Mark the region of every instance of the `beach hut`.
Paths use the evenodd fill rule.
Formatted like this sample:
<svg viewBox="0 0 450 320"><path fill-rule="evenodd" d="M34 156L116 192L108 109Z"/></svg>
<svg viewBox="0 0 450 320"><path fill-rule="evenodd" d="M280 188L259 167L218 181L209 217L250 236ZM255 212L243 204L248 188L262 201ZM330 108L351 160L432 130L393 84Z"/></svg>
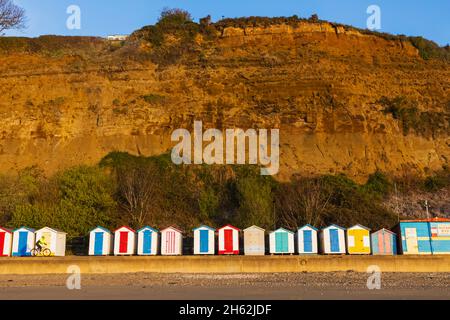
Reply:
<svg viewBox="0 0 450 320"><path fill-rule="evenodd" d="M265 230L257 226L252 226L247 228L243 230L244 236L244 255L265 255Z"/></svg>
<svg viewBox="0 0 450 320"><path fill-rule="evenodd" d="M406 220L402 221L394 228L399 236L398 247L399 252L406 255L429 254L450 254L450 219L440 218L432 218L434 219L412 220Z"/></svg>
<svg viewBox="0 0 450 320"><path fill-rule="evenodd" d="M40 229L35 232L35 242L39 241L39 240L43 241L48 244L43 248L49 248L51 256L65 256L66 242L66 233L60 230L53 228L47 227L43 227L45 228Z"/></svg>
<svg viewBox="0 0 450 320"><path fill-rule="evenodd" d="M269 235L269 246L270 250L269 250L271 254L293 254L295 250L294 245L294 232L283 228L280 228L271 232Z"/></svg>
<svg viewBox="0 0 450 320"><path fill-rule="evenodd" d="M1 227L0 228L0 257L10 256L11 255L12 241L12 231L8 229Z"/></svg>
<svg viewBox="0 0 450 320"><path fill-rule="evenodd" d="M397 255L397 238L396 234L384 228L371 234L371 246L373 255Z"/></svg>
<svg viewBox="0 0 450 320"><path fill-rule="evenodd" d="M158 241L159 239L158 234L158 230L148 226L145 226L137 231L138 237L137 255L158 255Z"/></svg>
<svg viewBox="0 0 450 320"><path fill-rule="evenodd" d="M92 229L89 233L89 246L88 255L93 256L104 256L112 254L113 250L113 234L107 229L100 226L95 227L97 228Z"/></svg>
<svg viewBox="0 0 450 320"><path fill-rule="evenodd" d="M347 250L348 254L353 255L362 255L371 253L370 240L370 229L361 225L357 224L357 225L351 227L346 230L347 242Z"/></svg>
<svg viewBox="0 0 450 320"><path fill-rule="evenodd" d="M231 225L226 225L219 229L218 230L218 255L228 254L232 254L237 255L239 254L239 231L241 230Z"/></svg>
<svg viewBox="0 0 450 320"><path fill-rule="evenodd" d="M171 227L166 228L161 231L161 255L182 255L183 249L183 232L179 229L173 226L169 226Z"/></svg>
<svg viewBox="0 0 450 320"><path fill-rule="evenodd" d="M136 231L131 228L127 226L123 226L114 231L114 255L131 255L135 254L136 250Z"/></svg>
<svg viewBox="0 0 450 320"><path fill-rule="evenodd" d="M298 254L318 254L318 237L317 235L318 229L308 224L298 229L297 234L297 238Z"/></svg>
<svg viewBox="0 0 450 320"><path fill-rule="evenodd" d="M35 230L26 227L22 227L13 231L12 256L17 256L22 257L27 256L31 256L31 252L35 245Z"/></svg>
<svg viewBox="0 0 450 320"><path fill-rule="evenodd" d="M194 229L193 228L194 236L194 255L213 255L215 252L215 229L208 226L203 225Z"/></svg>
<svg viewBox="0 0 450 320"><path fill-rule="evenodd" d="M319 234L320 240L319 242L320 246L320 252L324 254L346 254L345 233L345 228L333 224L329 226L322 229Z"/></svg>

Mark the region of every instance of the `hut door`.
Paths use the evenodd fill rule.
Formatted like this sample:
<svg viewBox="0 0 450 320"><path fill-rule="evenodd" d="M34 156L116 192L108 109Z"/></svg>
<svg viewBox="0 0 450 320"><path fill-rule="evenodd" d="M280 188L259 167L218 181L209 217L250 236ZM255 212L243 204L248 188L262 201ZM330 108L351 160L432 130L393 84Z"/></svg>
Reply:
<svg viewBox="0 0 450 320"><path fill-rule="evenodd" d="M171 253L175 253L175 238L176 236L174 231L167 231L166 234L166 253L173 254Z"/></svg>
<svg viewBox="0 0 450 320"><path fill-rule="evenodd" d="M416 254L419 252L418 249L418 245L417 230L414 228L405 228L406 244L407 249L407 253L412 254Z"/></svg>
<svg viewBox="0 0 450 320"><path fill-rule="evenodd" d="M224 230L224 248L226 252L232 252L233 250L233 230L231 230L227 229L229 230Z"/></svg>
<svg viewBox="0 0 450 320"><path fill-rule="evenodd" d="M209 250L209 231L207 230L200 230L200 252L203 253L207 253Z"/></svg>
<svg viewBox="0 0 450 320"><path fill-rule="evenodd" d="M258 246L258 234L254 231L248 231L247 235L246 236L248 240L247 244L248 246L247 248L248 252L258 252L259 247Z"/></svg>
<svg viewBox="0 0 450 320"><path fill-rule="evenodd" d="M102 255L103 253L103 236L104 236L103 232L96 232L95 235L94 253L94 255Z"/></svg>
<svg viewBox="0 0 450 320"><path fill-rule="evenodd" d="M152 233L150 230L147 230L143 231L143 254L149 254L151 253L151 249Z"/></svg>
<svg viewBox="0 0 450 320"><path fill-rule="evenodd" d="M330 229L329 232L330 240L330 244L331 252L339 252L339 237L338 230L336 229Z"/></svg>
<svg viewBox="0 0 450 320"><path fill-rule="evenodd" d="M0 256L3 256L4 249L5 237L6 233L2 232L0 232Z"/></svg>
<svg viewBox="0 0 450 320"><path fill-rule="evenodd" d="M285 232L277 232L276 234L275 232L276 252L280 253L289 251L288 250L288 234Z"/></svg>
<svg viewBox="0 0 450 320"><path fill-rule="evenodd" d="M120 232L120 240L119 253L127 253L128 249L128 232L124 231L122 232Z"/></svg>
<svg viewBox="0 0 450 320"><path fill-rule="evenodd" d="M353 230L354 240L354 249L359 252L364 251L365 246L364 241L365 231L363 230Z"/></svg>
<svg viewBox="0 0 450 320"><path fill-rule="evenodd" d="M303 247L304 252L312 252L312 231L310 230L305 230L303 231L303 235L304 249Z"/></svg>
<svg viewBox="0 0 450 320"><path fill-rule="evenodd" d="M23 256L26 255L27 251L28 239L28 232L20 231L22 232L19 232L18 251L19 256Z"/></svg>

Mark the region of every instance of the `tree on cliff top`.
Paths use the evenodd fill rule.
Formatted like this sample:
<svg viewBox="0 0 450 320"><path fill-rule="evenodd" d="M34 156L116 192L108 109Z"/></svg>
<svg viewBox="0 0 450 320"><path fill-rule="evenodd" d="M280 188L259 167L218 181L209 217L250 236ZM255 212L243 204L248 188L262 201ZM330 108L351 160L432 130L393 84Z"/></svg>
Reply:
<svg viewBox="0 0 450 320"><path fill-rule="evenodd" d="M0 0L0 35L2 35L4 30L15 29L21 29L25 27L25 10L22 8L14 4L12 0Z"/></svg>

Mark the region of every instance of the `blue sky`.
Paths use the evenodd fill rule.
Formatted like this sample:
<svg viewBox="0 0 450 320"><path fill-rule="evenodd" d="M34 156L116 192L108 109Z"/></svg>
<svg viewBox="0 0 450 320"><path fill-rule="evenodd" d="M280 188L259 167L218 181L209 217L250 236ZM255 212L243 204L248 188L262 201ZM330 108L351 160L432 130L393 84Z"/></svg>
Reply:
<svg viewBox="0 0 450 320"><path fill-rule="evenodd" d="M435 41L441 45L450 44L450 0L444 0L337 0L278 0L274 1L264 0L14 0L27 10L28 29L20 32L7 32L7 35L13 35L33 37L45 34L70 35L85 35L104 36L110 34L128 34L145 25L155 23L161 11L165 7L186 9L191 13L195 20L210 14L215 22L224 17L236 17L253 15L260 16L290 16L296 14L301 17L307 17L316 12L321 19L349 24L358 27L365 28L368 15L366 11L368 6L374 4L381 8L381 31L396 34L419 35ZM72 4L81 7L81 30L66 29L67 7Z"/></svg>

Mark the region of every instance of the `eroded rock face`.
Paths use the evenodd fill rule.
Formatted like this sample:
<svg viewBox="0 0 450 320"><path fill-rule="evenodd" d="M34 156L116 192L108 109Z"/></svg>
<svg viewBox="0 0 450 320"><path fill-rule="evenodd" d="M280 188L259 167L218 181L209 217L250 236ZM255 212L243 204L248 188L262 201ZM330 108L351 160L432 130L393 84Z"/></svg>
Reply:
<svg viewBox="0 0 450 320"><path fill-rule="evenodd" d="M187 63L175 63L163 68L148 60L126 59L126 48L110 53L102 49L86 54L0 53L0 172L10 172L36 164L49 173L74 165L96 163L110 151L126 151L134 154L153 155L168 151L175 144L170 141L172 130L179 128L192 129L194 120L202 120L205 127L225 128L280 128L281 167L278 179L287 179L293 174L344 173L357 180L362 180L377 169L396 175L409 171L421 172L441 169L450 160L450 133L445 129L431 137L412 131L405 136L400 122L384 112L384 108L378 101L384 96L392 98L402 96L416 102L420 111L435 112L449 112L450 65L442 61L423 61L415 48L408 43L338 29L328 24L303 24L296 28L283 25L266 28L225 28L219 38L210 43L199 40L198 56L192 56Z"/></svg>

